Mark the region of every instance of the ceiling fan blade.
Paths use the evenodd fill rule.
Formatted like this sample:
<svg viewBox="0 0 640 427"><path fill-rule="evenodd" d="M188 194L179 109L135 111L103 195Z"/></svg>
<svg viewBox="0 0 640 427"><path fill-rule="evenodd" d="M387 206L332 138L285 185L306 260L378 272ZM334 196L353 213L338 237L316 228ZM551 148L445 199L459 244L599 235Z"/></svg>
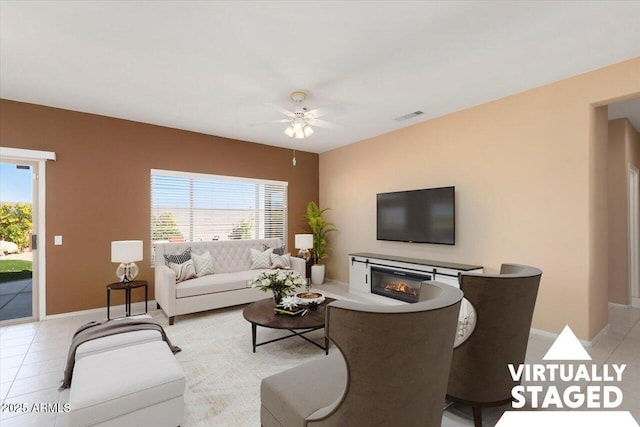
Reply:
<svg viewBox="0 0 640 427"><path fill-rule="evenodd" d="M312 110L306 112L310 117L314 118L318 118L324 116L328 114L334 114L339 113L343 108L339 105L334 103L332 104L326 104Z"/></svg>
<svg viewBox="0 0 640 427"><path fill-rule="evenodd" d="M253 123L249 124L250 127L258 126L275 123L288 123L292 121L292 120L288 118L286 119L274 120L265 122Z"/></svg>
<svg viewBox="0 0 640 427"><path fill-rule="evenodd" d="M308 115L312 118L318 118L330 113L330 108L327 108L327 106L323 107L320 107L306 112L304 116Z"/></svg>
<svg viewBox="0 0 640 427"><path fill-rule="evenodd" d="M286 108L284 108L272 103L268 103L270 106L288 117L294 118L295 117L295 113L285 109Z"/></svg>
<svg viewBox="0 0 640 427"><path fill-rule="evenodd" d="M324 128L335 129L340 128L340 126L336 124L323 120L312 118L311 119L307 119L307 121L310 125L319 127Z"/></svg>

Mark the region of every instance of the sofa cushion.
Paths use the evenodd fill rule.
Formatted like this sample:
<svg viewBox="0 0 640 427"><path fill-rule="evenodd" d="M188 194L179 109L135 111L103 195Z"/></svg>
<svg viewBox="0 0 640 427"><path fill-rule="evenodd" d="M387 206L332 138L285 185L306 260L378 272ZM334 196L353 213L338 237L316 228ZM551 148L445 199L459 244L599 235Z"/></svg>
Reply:
<svg viewBox="0 0 640 427"><path fill-rule="evenodd" d="M237 278L244 281L246 287L252 287L254 280L262 273L271 270L265 269L260 269L256 270L249 270L237 272L235 273Z"/></svg>
<svg viewBox="0 0 640 427"><path fill-rule="evenodd" d="M181 263L177 263L169 262L168 264L171 269L175 272L176 276L176 283L178 283L197 277L193 261L190 259L185 262Z"/></svg>
<svg viewBox="0 0 640 427"><path fill-rule="evenodd" d="M347 384L347 372L345 362L340 352L335 352L330 355L303 364L263 379L261 383L260 394L263 410L267 410L282 426L302 427L306 425L305 419L320 409L328 406L341 397ZM313 393L309 389L309 384L313 384Z"/></svg>
<svg viewBox="0 0 640 427"><path fill-rule="evenodd" d="M273 252L272 247L262 252L258 250L252 248L250 249L252 264L250 268L251 270L262 269L267 269L271 267L271 256Z"/></svg>
<svg viewBox="0 0 640 427"><path fill-rule="evenodd" d="M191 253L191 257L194 263L196 274L199 277L205 276L210 274L214 274L214 263L213 258L210 252L208 250L202 254Z"/></svg>
<svg viewBox="0 0 640 427"><path fill-rule="evenodd" d="M262 271L258 270L253 271L230 273L223 273L210 275L196 278L176 284L176 294L177 298L189 297L193 296L246 288L251 286L248 281L254 279Z"/></svg>

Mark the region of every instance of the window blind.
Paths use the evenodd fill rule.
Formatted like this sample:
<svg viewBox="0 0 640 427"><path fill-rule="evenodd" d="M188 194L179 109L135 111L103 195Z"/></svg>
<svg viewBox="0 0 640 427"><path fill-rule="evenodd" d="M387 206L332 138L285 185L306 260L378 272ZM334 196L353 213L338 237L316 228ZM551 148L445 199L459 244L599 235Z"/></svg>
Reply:
<svg viewBox="0 0 640 427"><path fill-rule="evenodd" d="M151 169L151 239L152 243L167 242L271 238L280 238L284 245L287 241L287 182L261 180L237 177L222 176Z"/></svg>

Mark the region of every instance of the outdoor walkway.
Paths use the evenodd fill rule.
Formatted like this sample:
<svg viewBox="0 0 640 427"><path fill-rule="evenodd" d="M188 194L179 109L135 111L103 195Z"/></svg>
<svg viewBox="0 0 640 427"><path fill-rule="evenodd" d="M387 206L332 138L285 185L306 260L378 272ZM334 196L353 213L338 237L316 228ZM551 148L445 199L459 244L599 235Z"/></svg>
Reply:
<svg viewBox="0 0 640 427"><path fill-rule="evenodd" d="M28 317L32 317L32 279L24 279L0 283L0 321Z"/></svg>

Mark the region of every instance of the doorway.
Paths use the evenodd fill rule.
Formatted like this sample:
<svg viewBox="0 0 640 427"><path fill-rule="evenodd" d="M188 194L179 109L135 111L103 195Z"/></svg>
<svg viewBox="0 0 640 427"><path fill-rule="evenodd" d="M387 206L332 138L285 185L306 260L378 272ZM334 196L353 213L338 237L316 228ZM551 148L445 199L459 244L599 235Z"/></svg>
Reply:
<svg viewBox="0 0 640 427"><path fill-rule="evenodd" d="M38 301L37 261L37 190L36 179L37 163L26 161L13 161L3 159L0 163L0 322L27 321L38 317L37 305Z"/></svg>
<svg viewBox="0 0 640 427"><path fill-rule="evenodd" d="M629 265L629 292L632 306L640 308L640 237L639 233L640 221L640 193L639 170L629 163L628 189L629 213L628 217L629 221L628 227L629 231L628 243Z"/></svg>

